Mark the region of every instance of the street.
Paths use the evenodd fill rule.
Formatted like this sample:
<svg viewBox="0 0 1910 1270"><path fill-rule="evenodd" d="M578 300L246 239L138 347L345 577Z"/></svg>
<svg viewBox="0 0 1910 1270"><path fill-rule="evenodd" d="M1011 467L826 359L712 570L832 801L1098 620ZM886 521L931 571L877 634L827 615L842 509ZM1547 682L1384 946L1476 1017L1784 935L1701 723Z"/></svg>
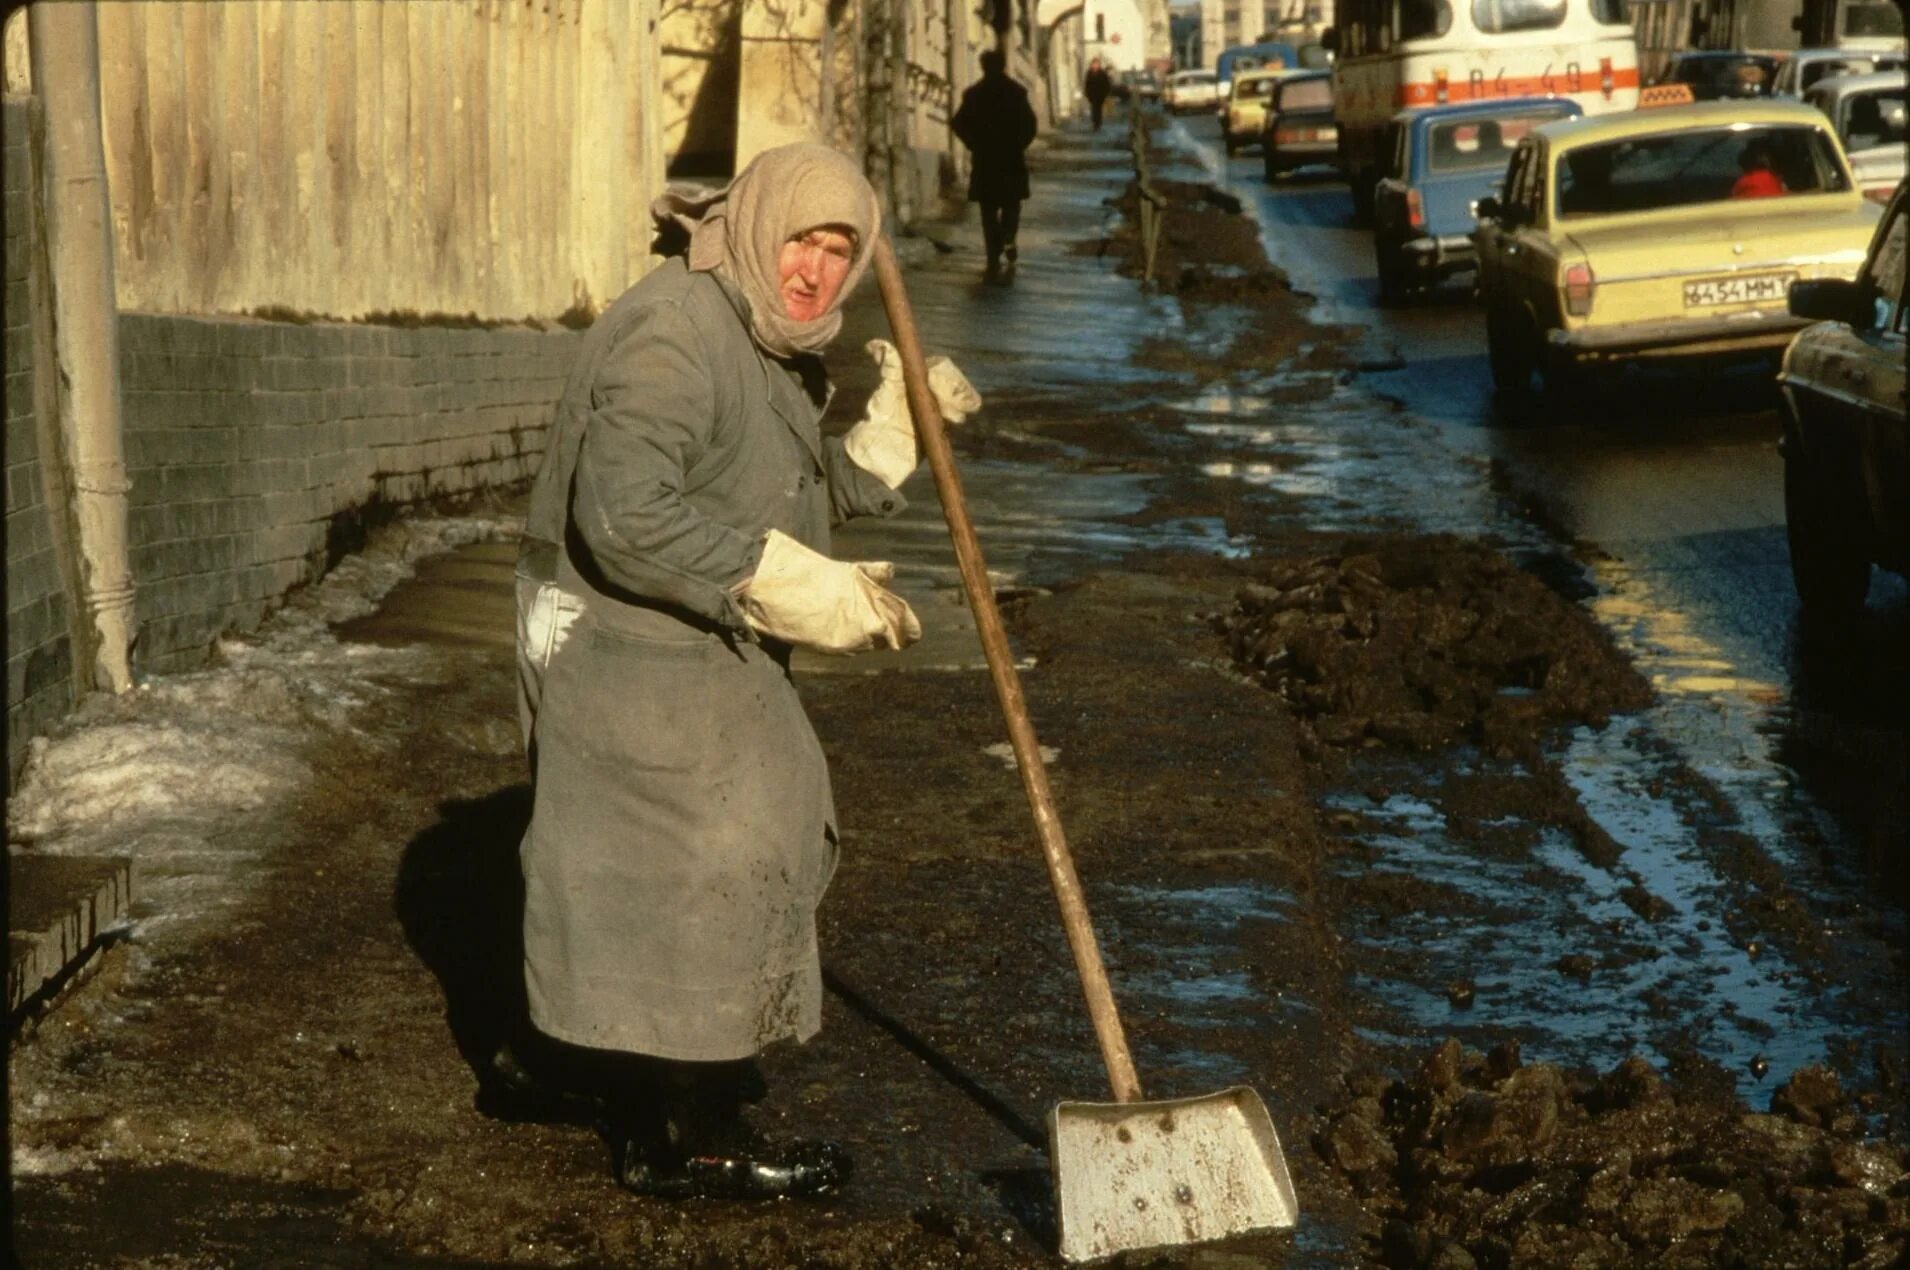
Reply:
<svg viewBox="0 0 1910 1270"><path fill-rule="evenodd" d="M1124 111L1098 136L1077 121L1043 139L1013 287L983 287L973 219L925 223L903 246L926 345L964 367L988 403L955 437L965 480L1148 1093L1173 1098L1245 1083L1264 1094L1301 1195L1301 1226L1212 1249L1130 1255L1130 1266L1421 1264L1888 1264L1906 1248L1905 706L1910 704L1910 610L1901 580L1878 576L1858 630L1800 631L1787 571L1772 401L1754 376L1630 375L1545 419L1493 403L1480 323L1460 281L1396 310L1375 306L1371 254L1334 177L1308 171L1268 188L1253 153L1225 160L1210 118L1155 119L1156 179L1174 195L1164 287L1137 281ZM102 970L14 1045L11 1100L17 1248L28 1265L1050 1265L1054 1226L1041 1121L1055 1101L1106 1093L927 477L915 475L902 516L844 527L836 556L890 560L930 635L909 652L795 663L842 811L842 866L819 917L829 1000L816 1042L767 1056L766 1127L847 1142L859 1175L840 1197L768 1207L638 1200L617 1191L589 1112L522 1114L489 1098L481 1073L517 1006L518 843L531 798L510 705L509 568L523 503L507 496L391 528L214 667L90 709L34 759L11 814L17 841L66 854L128 850L139 859L136 920ZM857 295L829 364L851 402L874 381L860 344L886 329L872 294Z"/></svg>

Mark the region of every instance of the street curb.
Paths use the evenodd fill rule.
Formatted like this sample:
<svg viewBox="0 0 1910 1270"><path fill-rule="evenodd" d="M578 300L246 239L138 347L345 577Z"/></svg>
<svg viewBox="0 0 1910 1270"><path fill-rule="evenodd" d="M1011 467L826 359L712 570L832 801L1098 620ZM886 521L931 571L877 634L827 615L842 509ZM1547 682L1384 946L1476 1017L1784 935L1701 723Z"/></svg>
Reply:
<svg viewBox="0 0 1910 1270"><path fill-rule="evenodd" d="M7 984L10 1028L16 1029L31 1007L52 996L98 949L104 938L128 918L132 895L132 863L129 857L75 857L11 852L9 862L9 958Z"/></svg>

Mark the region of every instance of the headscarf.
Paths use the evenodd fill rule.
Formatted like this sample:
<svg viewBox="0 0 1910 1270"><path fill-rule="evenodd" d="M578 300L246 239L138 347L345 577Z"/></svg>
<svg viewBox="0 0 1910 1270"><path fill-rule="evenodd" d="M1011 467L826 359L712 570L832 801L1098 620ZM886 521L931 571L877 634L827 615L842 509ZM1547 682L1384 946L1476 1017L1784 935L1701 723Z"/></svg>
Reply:
<svg viewBox="0 0 1910 1270"><path fill-rule="evenodd" d="M760 153L726 188L716 191L673 185L651 204L652 217L665 232L672 226L688 234L688 265L692 271L712 271L736 285L747 299L753 338L768 353L780 357L819 352L835 338L841 326L840 306L868 267L880 221L880 207L873 188L848 157L820 144L794 143ZM855 241L850 267L829 311L806 322L788 317L781 296L779 257L784 243L800 233L824 225L841 225L853 230Z"/></svg>

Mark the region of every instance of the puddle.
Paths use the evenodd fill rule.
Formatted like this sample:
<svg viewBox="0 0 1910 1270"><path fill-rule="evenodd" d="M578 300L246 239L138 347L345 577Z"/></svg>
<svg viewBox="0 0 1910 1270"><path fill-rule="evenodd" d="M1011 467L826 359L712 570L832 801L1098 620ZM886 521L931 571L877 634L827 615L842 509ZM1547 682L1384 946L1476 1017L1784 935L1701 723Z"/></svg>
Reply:
<svg viewBox="0 0 1910 1270"><path fill-rule="evenodd" d="M1741 947L1727 933L1719 869L1695 843L1689 788L1661 781L1664 757L1639 750L1639 729L1614 727L1576 732L1561 764L1574 793L1621 852L1609 869L1593 862L1564 831L1545 827L1529 850L1508 856L1487 854L1455 837L1440 810L1420 797L1396 793L1379 802L1352 791L1332 795L1326 806L1358 817L1355 839L1375 851L1376 861L1354 860L1343 874L1365 882L1448 889L1465 900L1428 913L1407 908L1361 926L1386 973L1359 976L1360 988L1387 1004L1417 1036L1375 1037L1383 1043L1418 1047L1428 1038L1454 1033L1480 1049L1508 1031L1526 1037L1528 1054L1603 1071L1635 1052L1663 1063L1690 1043L1733 1075L1744 1098L1761 1103L1774 1085L1759 1078L1764 1065L1779 1075L1827 1058L1854 1031L1852 1022L1800 969L1761 940ZM1471 1003L1457 1006L1445 990L1461 980L1472 985ZM1641 888L1650 896L1648 917L1636 910ZM1882 1040L1886 1019L1868 1025Z"/></svg>

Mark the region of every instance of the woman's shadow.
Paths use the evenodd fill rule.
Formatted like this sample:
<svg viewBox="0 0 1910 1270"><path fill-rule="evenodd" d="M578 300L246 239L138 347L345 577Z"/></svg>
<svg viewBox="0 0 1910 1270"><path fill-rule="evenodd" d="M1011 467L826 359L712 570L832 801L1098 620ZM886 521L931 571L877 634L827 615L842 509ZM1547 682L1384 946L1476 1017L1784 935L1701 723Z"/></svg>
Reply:
<svg viewBox="0 0 1910 1270"><path fill-rule="evenodd" d="M529 1023L523 964L524 890L518 850L531 816L532 787L524 782L476 799L447 801L439 806L439 820L414 838L403 851L393 904L410 946L437 978L444 993L447 1023L457 1048L477 1081L476 1105L482 1113L505 1119L588 1124L598 1110L588 1097L561 1092L586 1085L568 1048L539 1038Z"/></svg>

